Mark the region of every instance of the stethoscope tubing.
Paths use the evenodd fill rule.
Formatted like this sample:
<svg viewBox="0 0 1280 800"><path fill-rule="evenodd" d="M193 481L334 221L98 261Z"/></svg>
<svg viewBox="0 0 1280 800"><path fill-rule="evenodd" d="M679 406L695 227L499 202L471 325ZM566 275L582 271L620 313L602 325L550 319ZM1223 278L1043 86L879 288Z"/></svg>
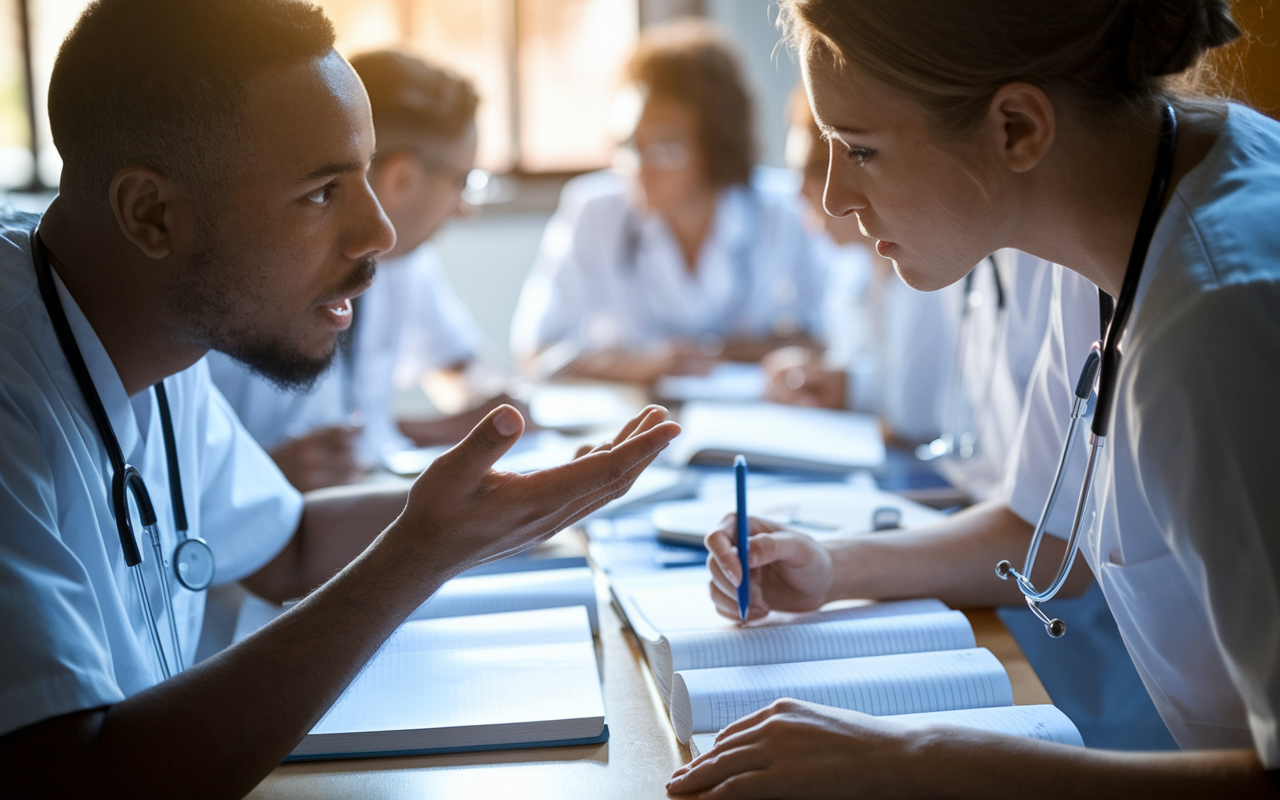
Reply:
<svg viewBox="0 0 1280 800"><path fill-rule="evenodd" d="M1094 343L1077 382L1070 423L1051 489L1032 537L1021 573L1005 560L996 565L996 573L1002 580L1013 576L1030 609L1045 626L1050 636L1056 638L1065 633L1065 624L1059 619L1050 619L1039 606L1054 597L1065 583L1080 547L1086 510L1096 476L1098 455L1105 445L1115 394L1121 356L1119 346L1134 305L1145 262L1170 183L1178 136L1176 111L1167 101L1163 108L1161 136L1156 163L1118 298L1113 307L1099 288L1100 310L1105 331L1101 341ZM1063 560L1047 589L1037 590L1030 579L1051 511L1060 492L1064 474L1080 423L1092 395L1095 402L1085 474L1074 512Z"/></svg>
<svg viewBox="0 0 1280 800"><path fill-rule="evenodd" d="M38 288L61 348L89 408L112 467L111 499L124 561L132 574L148 624L150 636L165 679L172 675L161 641L158 625L142 571L142 554L132 528L127 501L128 493L133 495L144 531L151 544L164 596L175 663L181 672L183 663L171 587L168 578L155 510L141 473L126 461L105 409L71 328L53 280L52 268L37 225L31 234L31 244ZM153 387L161 417L171 498L177 532L175 550L174 572L181 585L193 591L201 591L211 583L214 571L213 555L207 544L197 537L189 537L171 411L162 380ZM199 574L194 579L179 569L179 554L188 553L186 561L197 564Z"/></svg>

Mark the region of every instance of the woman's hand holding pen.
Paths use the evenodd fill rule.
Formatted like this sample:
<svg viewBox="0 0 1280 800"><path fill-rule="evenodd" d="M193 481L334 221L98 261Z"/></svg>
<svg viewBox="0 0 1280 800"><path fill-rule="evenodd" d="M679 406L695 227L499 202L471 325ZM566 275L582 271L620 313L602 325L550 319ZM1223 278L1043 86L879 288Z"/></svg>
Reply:
<svg viewBox="0 0 1280 800"><path fill-rule="evenodd" d="M798 612L815 610L828 601L834 577L833 561L826 548L808 536L787 530L778 525L752 517L749 521L750 544L749 567L751 574L749 621L762 618L771 610ZM738 621L737 587L742 580L736 545L736 514L728 514L716 529L706 536L705 544L709 552L708 565L712 575L710 591L718 613Z"/></svg>

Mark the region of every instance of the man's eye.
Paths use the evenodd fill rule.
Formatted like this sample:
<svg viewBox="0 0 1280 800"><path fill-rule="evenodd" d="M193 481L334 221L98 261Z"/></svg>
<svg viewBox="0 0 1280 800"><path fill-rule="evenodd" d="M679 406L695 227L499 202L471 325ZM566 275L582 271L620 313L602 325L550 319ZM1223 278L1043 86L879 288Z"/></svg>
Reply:
<svg viewBox="0 0 1280 800"><path fill-rule="evenodd" d="M328 202L332 196L333 192L335 188L333 184L328 184L307 195L306 199L318 205L322 205Z"/></svg>

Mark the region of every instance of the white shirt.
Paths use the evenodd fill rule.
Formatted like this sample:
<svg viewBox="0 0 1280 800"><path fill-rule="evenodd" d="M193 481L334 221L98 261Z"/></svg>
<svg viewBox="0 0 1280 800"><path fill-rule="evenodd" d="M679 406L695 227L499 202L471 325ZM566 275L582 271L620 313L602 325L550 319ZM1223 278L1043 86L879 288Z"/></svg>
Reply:
<svg viewBox="0 0 1280 800"><path fill-rule="evenodd" d="M380 263L373 286L357 300L352 362L339 352L330 368L307 393L297 393L281 389L228 356L216 352L208 355L212 378L251 433L264 448L272 448L317 428L349 423L357 408L364 418L359 454L366 466L378 463L385 449L402 449L414 446L399 431L392 411L396 385L411 385L426 370L470 362L477 356L481 338L476 324L446 278L436 247L428 241L405 255Z"/></svg>
<svg viewBox="0 0 1280 800"><path fill-rule="evenodd" d="M947 457L936 462L945 476L975 500L985 500L998 495L1021 415L1025 392L1047 325L1050 300L1051 263L1013 249L1001 249L975 267L970 297L964 297L962 281L944 305L957 342L951 367L961 385L947 390L957 392L958 400L949 400L944 411L943 432L976 435L975 451L969 458ZM998 298L1003 293L1003 310Z"/></svg>
<svg viewBox="0 0 1280 800"><path fill-rule="evenodd" d="M818 254L828 265L828 286L823 307L827 347L823 359L825 368L844 371L848 377L846 404L854 410L880 415L897 436L913 441L926 441L938 437L955 339L943 309L954 290L926 293L912 289L894 274L875 276L871 253L862 245L835 245L824 232L814 236Z"/></svg>
<svg viewBox="0 0 1280 800"><path fill-rule="evenodd" d="M694 274L689 274L678 242L660 214L641 215L633 207L626 184L611 172L591 173L567 182L559 204L544 233L539 254L522 290L512 326L511 345L516 356L526 358L554 344L567 340L584 353L614 348L641 352L673 339L694 340L712 334L727 338L744 335L759 336L798 329L821 335L821 306L825 275L797 211L794 182L777 178L775 169L756 168L750 187L736 186L723 190Z"/></svg>
<svg viewBox="0 0 1280 800"><path fill-rule="evenodd" d="M35 215L0 214L0 428L5 432L0 449L0 637L5 652L0 661L0 734L64 713L115 703L157 683L162 677L139 596L123 557L108 487L113 474L103 442L59 344L37 287L29 240ZM172 415L190 535L204 538L215 553L217 583L233 582L259 570L285 546L297 528L303 500L243 428L211 382L204 361L165 380ZM55 275L64 310L126 459L142 473L158 517L164 553L173 553L175 537L160 416L152 391L129 398L107 354L87 320ZM200 632L206 595L185 590L167 570L185 664L192 662ZM149 546L144 546L142 566L166 653L172 664L166 605ZM133 511L136 535L143 531Z"/></svg>
<svg viewBox="0 0 1280 800"><path fill-rule="evenodd" d="M1112 428L1101 454L1083 551L1104 592L1141 677L1175 739L1183 748L1254 747L1266 768L1280 768L1277 716L1280 700L1280 499L1275 480L1280 458L1280 238L1280 124L1232 104L1226 126L1208 156L1178 184L1157 227L1126 336ZM1068 273L1055 278L1055 306L1028 396L1019 462L1011 477L1011 506L1025 518L1036 518L1052 478L1078 368L1098 330L1074 322L1095 295ZM1076 491L1082 471L1078 458L1065 478L1068 493ZM1070 520L1056 519L1050 530L1064 535Z"/></svg>

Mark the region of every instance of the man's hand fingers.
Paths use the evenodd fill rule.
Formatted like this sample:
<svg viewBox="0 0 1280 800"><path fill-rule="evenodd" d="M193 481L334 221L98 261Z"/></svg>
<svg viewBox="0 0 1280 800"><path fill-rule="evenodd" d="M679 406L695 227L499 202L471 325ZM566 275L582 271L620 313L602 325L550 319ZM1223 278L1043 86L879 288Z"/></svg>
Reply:
<svg viewBox="0 0 1280 800"><path fill-rule="evenodd" d="M569 514L569 521L562 527L566 527L626 493L631 487L640 474L650 465L660 452L660 450L653 453L635 465L618 481L588 496L570 504L572 509Z"/></svg>
<svg viewBox="0 0 1280 800"><path fill-rule="evenodd" d="M652 403L644 408L621 429L612 441L612 445L616 446L629 438L634 434L651 428L668 418L669 414L666 408Z"/></svg>
<svg viewBox="0 0 1280 800"><path fill-rule="evenodd" d="M633 435L625 441L607 450L597 450L562 466L536 473L532 477L548 483L546 491L552 495L564 492L566 487L579 487L578 495L587 495L607 488L623 479L635 465L652 460L679 432L679 426L672 422L662 421L645 431Z"/></svg>
<svg viewBox="0 0 1280 800"><path fill-rule="evenodd" d="M479 480L491 470L494 463L518 440L524 429L523 417L510 405L502 405L492 411L458 444L437 459L436 464L443 464L458 477L464 480Z"/></svg>

